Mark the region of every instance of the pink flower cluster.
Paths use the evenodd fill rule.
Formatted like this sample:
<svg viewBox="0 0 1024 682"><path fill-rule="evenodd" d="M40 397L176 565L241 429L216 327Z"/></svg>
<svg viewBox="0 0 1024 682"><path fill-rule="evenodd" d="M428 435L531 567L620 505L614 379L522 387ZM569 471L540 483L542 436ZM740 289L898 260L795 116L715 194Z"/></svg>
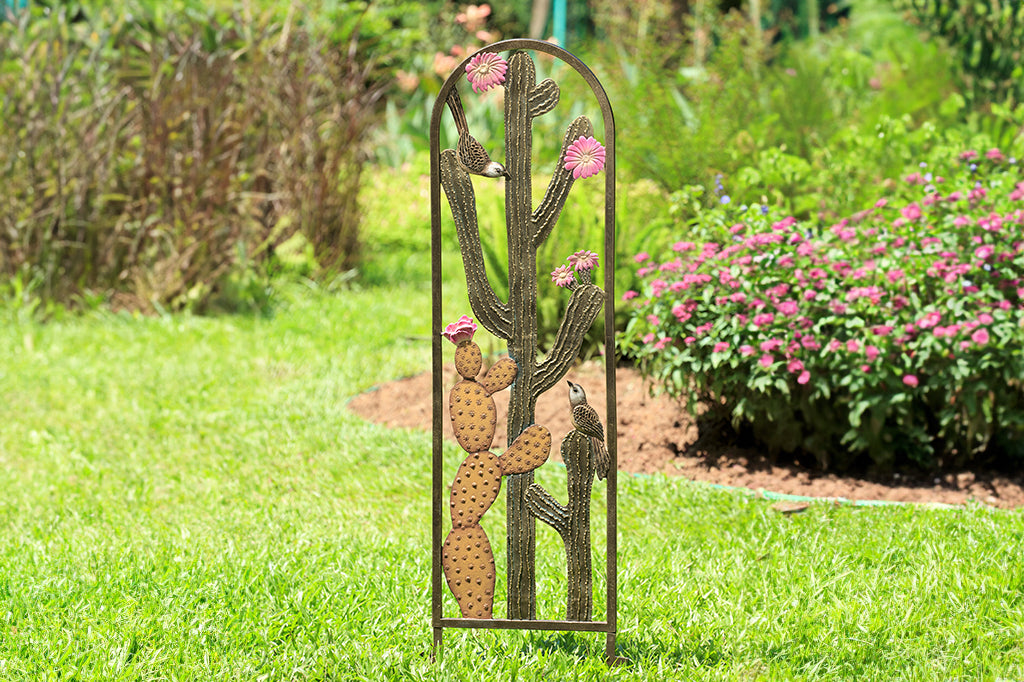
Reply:
<svg viewBox="0 0 1024 682"><path fill-rule="evenodd" d="M551 274L552 281L558 286L573 289L577 284L574 272L579 273L585 282L589 282L592 271L599 266L599 258L596 253L586 250L579 250L567 257L568 265L558 266Z"/></svg>
<svg viewBox="0 0 1024 682"><path fill-rule="evenodd" d="M993 325L1005 321L1024 329L1024 208L1012 205L1024 199L1024 180L1013 181L1000 197L971 176L957 178L915 173L904 178L908 187L926 186L923 198L885 197L853 218L840 220L817 236L792 217L771 223L758 217L727 227L710 224L686 240L673 241L660 263L647 252L636 254L637 275L646 282L645 292L627 291L622 300L640 299L645 321L658 332L640 333L638 353L661 351L718 364L728 357L746 359L756 371L791 375L796 386L808 385L815 376L830 384L854 371L865 375L894 376L907 388L918 387L933 357L952 362L963 353L983 352L996 337ZM1002 164L1007 157L996 149L984 154L992 164ZM684 344L672 346L658 340L670 337L683 339ZM976 151L960 155L964 162L979 158Z"/></svg>

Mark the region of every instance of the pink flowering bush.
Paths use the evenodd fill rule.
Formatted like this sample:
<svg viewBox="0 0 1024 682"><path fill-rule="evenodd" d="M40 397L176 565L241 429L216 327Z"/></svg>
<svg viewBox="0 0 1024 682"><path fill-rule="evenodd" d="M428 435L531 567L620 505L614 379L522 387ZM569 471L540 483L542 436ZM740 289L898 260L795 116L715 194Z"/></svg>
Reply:
<svg viewBox="0 0 1024 682"><path fill-rule="evenodd" d="M879 472L907 466L932 469L978 461L1019 464L1024 454L1024 174L1012 155L990 150L968 150L942 168L923 168L907 175L869 209L825 227L812 226L757 206L740 210L722 206L701 214L687 240L668 244L661 254L637 254L636 268L645 286L622 297L636 305L619 348L671 394L685 396L694 411L699 403L749 433L771 452L813 456L823 469L871 468Z"/></svg>

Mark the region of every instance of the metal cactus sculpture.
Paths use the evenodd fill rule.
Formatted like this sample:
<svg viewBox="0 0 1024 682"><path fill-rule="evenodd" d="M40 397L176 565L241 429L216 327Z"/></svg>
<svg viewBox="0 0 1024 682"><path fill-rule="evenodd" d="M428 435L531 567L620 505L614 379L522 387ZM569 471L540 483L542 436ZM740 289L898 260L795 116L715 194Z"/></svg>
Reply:
<svg viewBox="0 0 1024 682"><path fill-rule="evenodd" d="M455 366L463 378L449 392L448 409L459 445L468 453L452 484L449 503L452 528L442 544L443 527L438 511L442 497L442 353L436 333L433 352L434 438L434 564L433 617L436 647L445 627L535 628L606 632L608 661L614 660L616 600L614 353L606 354L607 439L600 433L601 419L591 407L562 442L561 452L569 473L569 502L564 506L534 482L534 469L546 460L552 443L550 431L534 422L537 397L558 384L577 357L585 335L603 307L605 311L605 342L609 351L614 346L613 264L606 261L604 291L590 280L598 256L588 251L578 252L552 274L552 281L570 291L565 314L551 347L541 356L537 345L538 251L554 230L574 181L605 171L605 261L614 253L614 123L607 97L596 78L576 57L556 46L533 40L508 40L488 46L465 61L459 69L477 92L500 85L504 87L505 157L480 145L470 132L456 85L461 76L454 74L444 83L431 120L432 260L435 332L441 329L440 189L447 196L460 246L470 306L477 322L506 344L509 358L496 364L481 380L476 378L482 364L474 343L444 334L457 345ZM591 120L580 116L567 126L559 157L550 161L553 174L540 204L533 207L531 165L534 119L554 111L561 91L551 78L538 83L534 63L524 49L553 54L569 64L589 83L601 106L608 152L595 138ZM549 524L563 537L569 559L569 592L566 621L536 621L535 533L537 517ZM508 253L508 300L501 300L488 278L479 229L472 174L494 183L504 180ZM607 619L592 623L593 602L590 557L589 506L595 468L608 475L607 574ZM479 521L498 495L502 476L507 474L507 620L493 619L494 554ZM497 426L490 395L510 384L506 453L497 458L489 450ZM439 150L439 116L445 108L451 111L460 138L456 149ZM444 618L439 587L442 572L462 612L462 619ZM507 62L497 53L510 50Z"/></svg>
<svg viewBox="0 0 1024 682"><path fill-rule="evenodd" d="M453 482L450 499L452 529L445 541L442 564L446 579L464 618L491 618L496 574L492 548L480 520L499 495L502 474L525 474L543 464L549 456L552 440L550 432L543 426L533 425L523 431L499 458L489 451L497 428L496 410L492 394L509 386L516 377L516 365L509 357L500 360L477 382L482 366L482 354L478 345L471 340L476 327L470 318L465 316L445 329L444 336L456 344L455 367L462 379L451 390L449 396L449 412L457 442L469 454L460 467Z"/></svg>
<svg viewBox="0 0 1024 682"><path fill-rule="evenodd" d="M574 289L554 345L541 362L537 358L537 250L553 230L574 181L573 171L559 162L540 206L532 208L531 152L533 119L551 111L558 102L559 88L550 78L538 84L533 61L525 52L516 52L508 62L504 101L506 138L506 221L508 233L509 301L501 302L487 278L476 215L475 195L469 173L459 161L455 150L447 150L441 153L441 184L451 206L465 267L470 304L478 320L493 335L507 342L508 352L519 370L512 386L508 422L508 442L512 442L534 422L536 399L563 377L578 354L584 337L604 303L604 292L594 284L582 284ZM535 619L535 520L528 510L526 493L533 481L533 472L512 476L507 490L508 566L508 614L513 619ZM562 159L577 139L592 137L594 128L587 117L578 117L568 128L562 148Z"/></svg>

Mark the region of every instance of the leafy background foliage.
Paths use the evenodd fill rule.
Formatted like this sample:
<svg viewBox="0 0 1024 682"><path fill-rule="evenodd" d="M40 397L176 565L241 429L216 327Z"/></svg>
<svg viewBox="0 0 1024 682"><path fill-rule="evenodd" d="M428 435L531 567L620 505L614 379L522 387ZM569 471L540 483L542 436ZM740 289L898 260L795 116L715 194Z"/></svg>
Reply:
<svg viewBox="0 0 1024 682"><path fill-rule="evenodd" d="M524 33L531 17L525 3L485 6L389 1L205 5L187 0L170 4L132 0L109 7L90 3L31 9L0 25L0 83L3 87L0 168L9 210L0 213L0 274L6 301L34 314L59 317L64 306L273 313L279 283L296 278L338 291L428 280L426 204L427 124L437 90L459 59L487 42ZM1013 88L1016 36L996 20L1018 20L1006 2L949 15L936 3L891 5L870 0L822 8L817 26L799 3L772 2L757 20L740 7L706 2L697 14L666 0L629 6L597 0L585 11L576 9L572 48L594 68L614 101L619 129L617 250L617 290L640 289L644 279L626 265L635 254L698 238L713 218L769 208L773 222L792 215L807 232L820 236L839 220L863 215L883 193L901 196L902 179L923 160L950 159L964 149L1018 151L1024 137L1024 108ZM573 251L601 249L600 182L577 182L558 227L539 255L541 348L553 338L567 301L547 275ZM565 123L581 113L600 121L582 80L553 60L539 57L539 76L558 79L563 95L557 110L537 121L534 150L538 192L557 158ZM501 290L507 268L502 185L477 185L485 252L496 289ZM501 156L501 92L465 98L471 127L482 143ZM464 287L452 225L444 223L445 286L457 293ZM954 456L925 452L906 461L925 468L962 462L965 448ZM600 319L586 341L585 356L604 353ZM622 306L617 317L618 329L637 328L636 312ZM693 368L680 379L654 375L673 391L692 380ZM915 418L932 419L935 406L914 402ZM446 117L441 144L454 145L454 131ZM849 457L829 456L830 467L859 460L852 449ZM900 9L912 12L919 24L908 25Z"/></svg>

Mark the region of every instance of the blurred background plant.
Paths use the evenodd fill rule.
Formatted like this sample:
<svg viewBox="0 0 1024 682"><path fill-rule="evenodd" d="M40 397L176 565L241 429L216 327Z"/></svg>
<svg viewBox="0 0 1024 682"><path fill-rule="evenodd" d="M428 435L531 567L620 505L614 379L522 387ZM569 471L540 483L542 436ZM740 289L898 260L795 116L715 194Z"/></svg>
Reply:
<svg viewBox="0 0 1024 682"><path fill-rule="evenodd" d="M187 3L177 13L162 5L126 4L116 7L34 7L0 26L0 91L4 92L0 138L0 168L6 208L0 214L0 273L29 282L42 298L71 303L97 293L118 306L153 310L266 304L267 276L284 261L274 257L279 247L308 259L300 268L333 272L353 268L359 255L357 194L365 161L359 142L374 121L374 110L386 82L387 67L372 56L380 40L362 32L364 13L346 13L317 27L306 24L299 10L226 13Z"/></svg>
<svg viewBox="0 0 1024 682"><path fill-rule="evenodd" d="M982 106L992 102L998 102L1012 106L1024 100L1024 4L1014 0L990 0L986 2L970 2L962 0L894 0L894 6L905 11L905 15L932 36L940 39L950 47L958 60L958 79L964 93Z"/></svg>
<svg viewBox="0 0 1024 682"><path fill-rule="evenodd" d="M0 181L5 202L0 214L0 298L23 314L53 318L70 308L110 306L146 311L273 311L278 280L301 277L328 288L422 286L429 282L429 122L439 86L468 54L500 38L562 36L603 82L616 111L618 208L617 290L637 290L640 281L628 264L634 255L685 239L709 212L770 211L773 217L793 216L811 233L871 207L920 161L958 149L1018 150L1024 142L1019 3L997 0L983 5L925 0L818 2L814 0L660 0L571 2L561 26L544 0L473 4L436 0L218 2L130 0L43 5L7 0L0 30ZM540 193L556 163L567 122L586 113L603 136L600 114L583 80L563 64L537 54L538 78L553 77L562 88L559 106L535 122L534 187ZM601 183L578 183L538 261L540 282L572 252L602 246ZM499 291L508 267L504 231L504 187L501 181L475 184L489 270ZM464 98L472 133L499 159L504 156L501 88ZM557 287L541 287L539 304L541 348L552 338L566 302ZM453 226L443 221L446 291L464 287ZM602 353L600 319L586 341L584 355ZM446 112L442 119L442 147L455 146L455 128Z"/></svg>

